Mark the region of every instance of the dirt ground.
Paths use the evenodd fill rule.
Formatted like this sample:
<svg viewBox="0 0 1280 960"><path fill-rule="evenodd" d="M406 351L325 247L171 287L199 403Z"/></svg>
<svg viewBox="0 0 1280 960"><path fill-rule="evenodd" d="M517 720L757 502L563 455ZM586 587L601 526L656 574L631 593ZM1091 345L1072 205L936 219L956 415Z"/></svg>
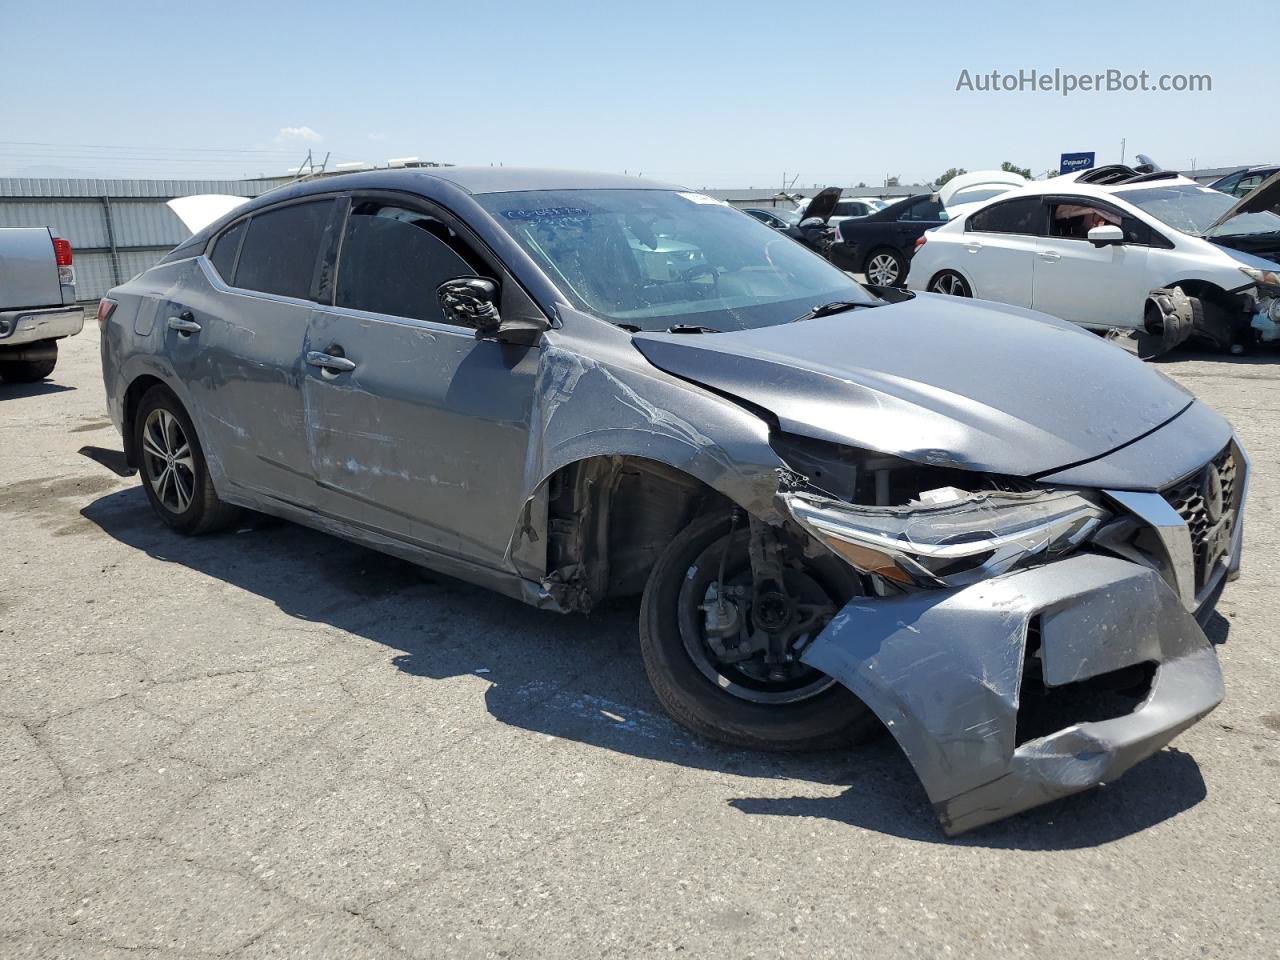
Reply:
<svg viewBox="0 0 1280 960"><path fill-rule="evenodd" d="M1233 421L1253 459L1243 578L1228 588L1211 629L1226 672L1227 700L1215 713L1115 784L947 841L910 769L887 737L858 752L783 758L720 749L694 739L663 716L642 674L631 604L586 617L552 615L279 521L192 541L168 533L153 517L136 479L117 477L87 455L121 445L106 416L92 320L45 384L0 388L0 957L58 958L261 957L646 957L667 952L710 957L1277 957L1280 940L1280 622L1275 597L1280 551L1280 353L1240 361L1182 355L1159 366Z"/></svg>

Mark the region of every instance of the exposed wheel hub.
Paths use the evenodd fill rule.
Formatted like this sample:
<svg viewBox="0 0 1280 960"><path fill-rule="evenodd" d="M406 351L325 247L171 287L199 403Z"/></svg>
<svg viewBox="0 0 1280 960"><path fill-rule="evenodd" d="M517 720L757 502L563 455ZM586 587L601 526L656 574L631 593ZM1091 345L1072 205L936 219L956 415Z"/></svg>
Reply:
<svg viewBox="0 0 1280 960"><path fill-rule="evenodd" d="M791 622L794 610L794 605L790 597L779 591L768 591L758 596L752 610L752 618L757 627L771 633L780 632Z"/></svg>

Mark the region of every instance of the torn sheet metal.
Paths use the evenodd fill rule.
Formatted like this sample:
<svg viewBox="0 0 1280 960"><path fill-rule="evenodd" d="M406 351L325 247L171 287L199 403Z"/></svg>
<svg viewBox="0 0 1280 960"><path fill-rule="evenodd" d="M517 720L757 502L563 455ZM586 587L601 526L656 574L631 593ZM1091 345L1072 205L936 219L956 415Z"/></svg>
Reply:
<svg viewBox="0 0 1280 960"><path fill-rule="evenodd" d="M1115 778L1212 710L1225 694L1216 656L1199 626L1155 571L1123 560L1096 555L1080 555L950 591L918 592L891 598L855 600L841 612L803 654L802 661L837 678L881 718L912 763L947 833L953 835ZM1061 685L1150 661L1158 664L1149 697L1132 713L1115 719L1078 723L1018 746L1016 728L1029 625L1038 614L1045 684Z"/></svg>
<svg viewBox="0 0 1280 960"><path fill-rule="evenodd" d="M522 473L526 497L519 517L510 517L514 535L508 556L535 558L544 548L529 552L531 521L545 514L545 506L530 506L533 500L544 499L547 480L562 467L597 456L632 456L665 464L700 480L756 516L775 521L782 519L776 497L780 473L789 470L770 445L768 424L739 405L656 370L632 347L629 333L612 328L602 328L592 332L610 344L595 343L591 355L578 348L572 336L548 330L540 348L527 450Z"/></svg>

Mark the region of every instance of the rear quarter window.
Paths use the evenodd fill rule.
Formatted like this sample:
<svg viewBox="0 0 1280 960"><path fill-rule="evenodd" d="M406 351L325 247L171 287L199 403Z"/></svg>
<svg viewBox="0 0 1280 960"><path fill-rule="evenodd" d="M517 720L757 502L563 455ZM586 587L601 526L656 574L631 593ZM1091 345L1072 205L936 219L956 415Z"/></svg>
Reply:
<svg viewBox="0 0 1280 960"><path fill-rule="evenodd" d="M229 285L232 281L234 268L237 254L244 236L248 221L242 220L221 234L214 243L213 251L209 258L216 271Z"/></svg>

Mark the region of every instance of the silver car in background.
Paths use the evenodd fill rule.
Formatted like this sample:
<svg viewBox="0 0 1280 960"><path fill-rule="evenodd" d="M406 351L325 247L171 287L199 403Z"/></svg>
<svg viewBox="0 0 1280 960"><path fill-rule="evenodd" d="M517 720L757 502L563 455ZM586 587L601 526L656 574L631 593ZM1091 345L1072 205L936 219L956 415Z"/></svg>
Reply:
<svg viewBox="0 0 1280 960"><path fill-rule="evenodd" d="M1238 568L1248 463L1227 422L1123 351L1065 322L1013 307L859 285L808 249L709 197L645 179L551 171L451 168L360 173L299 183L249 200L103 301L102 361L109 411L158 517L180 534L210 533L250 508L312 526L554 611L588 611L608 597L640 595L640 642L645 666L661 704L691 730L739 746L796 750L848 745L886 726L914 766L947 832L955 833L1116 777L1214 708L1224 694L1217 658L1200 625ZM1051 723L1031 715L1042 703L1059 709Z"/></svg>

